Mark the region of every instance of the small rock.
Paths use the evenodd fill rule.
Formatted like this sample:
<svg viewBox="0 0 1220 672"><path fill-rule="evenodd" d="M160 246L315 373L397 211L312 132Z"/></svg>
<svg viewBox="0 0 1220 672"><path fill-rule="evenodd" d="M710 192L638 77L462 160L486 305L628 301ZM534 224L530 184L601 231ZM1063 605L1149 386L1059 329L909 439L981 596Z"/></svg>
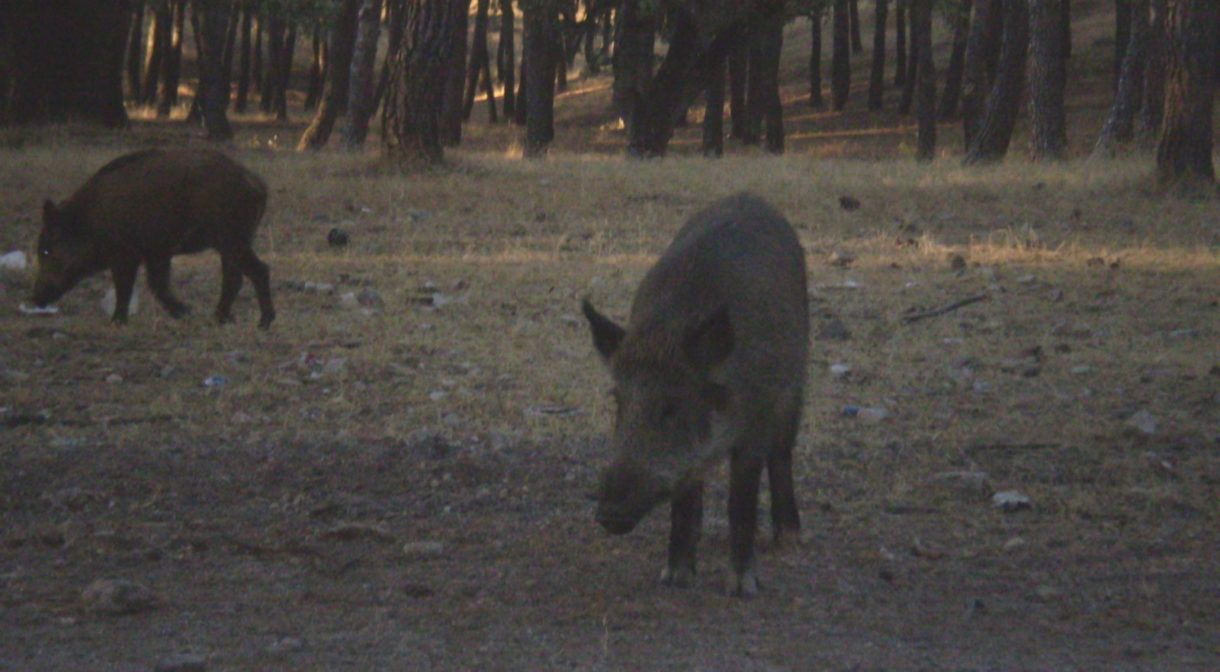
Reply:
<svg viewBox="0 0 1220 672"><path fill-rule="evenodd" d="M861 202L852 196L844 195L839 197L839 203L842 209L846 211L855 211L861 207Z"/></svg>
<svg viewBox="0 0 1220 672"><path fill-rule="evenodd" d="M1007 552L1012 552L1024 547L1028 544L1025 539L1021 537L1013 537L1005 542L1003 545L1003 550Z"/></svg>
<svg viewBox="0 0 1220 672"><path fill-rule="evenodd" d="M358 308L360 305L355 292L346 292L340 296L340 304L343 308L350 309Z"/></svg>
<svg viewBox="0 0 1220 672"><path fill-rule="evenodd" d="M852 370L850 365L843 363L837 363L831 365L829 369L832 376L837 379L843 379L849 376Z"/></svg>
<svg viewBox="0 0 1220 672"><path fill-rule="evenodd" d="M1092 367L1085 365L1078 365L1080 366L1075 366L1070 369L1070 373L1073 375L1083 375L1088 374L1092 372Z"/></svg>
<svg viewBox="0 0 1220 672"><path fill-rule="evenodd" d="M156 598L148 588L134 582L122 579L99 579L88 586L82 593L82 599L88 611L105 615L121 615L134 614L150 610L156 606Z"/></svg>
<svg viewBox="0 0 1220 672"><path fill-rule="evenodd" d="M337 227L332 229L328 232L327 241L329 246L337 248L346 246L349 241L349 236L347 232Z"/></svg>
<svg viewBox="0 0 1220 672"><path fill-rule="evenodd" d="M1158 421L1150 412L1145 409L1133 414L1126 422L1127 426L1135 428L1147 435L1152 435L1156 433L1158 428Z"/></svg>
<svg viewBox="0 0 1220 672"><path fill-rule="evenodd" d="M856 259L853 255L840 250L836 250L829 257L828 262L831 266L844 267L850 266Z"/></svg>
<svg viewBox="0 0 1220 672"><path fill-rule="evenodd" d="M384 302L379 293L372 288L366 287L359 292L356 296L356 300L359 305L366 308L380 308L384 306Z"/></svg>
<svg viewBox="0 0 1220 672"><path fill-rule="evenodd" d="M403 545L402 550L405 556L411 559L416 559L420 560L440 558L444 552L444 546L441 542L431 541L423 541L421 542L408 542Z"/></svg>
<svg viewBox="0 0 1220 672"><path fill-rule="evenodd" d="M856 417L860 410L858 406L852 405L844 405L839 414L843 417Z"/></svg>
<svg viewBox="0 0 1220 672"><path fill-rule="evenodd" d="M178 654L162 660L157 663L154 668L155 672L206 672L207 666L207 660L205 656L197 654Z"/></svg>
<svg viewBox="0 0 1220 672"><path fill-rule="evenodd" d="M206 388L221 388L228 384L229 380L226 376L220 375L210 375L202 381L202 385Z"/></svg>
<svg viewBox="0 0 1220 672"><path fill-rule="evenodd" d="M25 253L19 250L16 250L0 255L0 269L18 271L25 270L28 266L28 262Z"/></svg>
<svg viewBox="0 0 1220 672"><path fill-rule="evenodd" d="M430 400L434 402L438 402L443 400L448 397L448 392L441 390L436 390L429 392L428 396Z"/></svg>
<svg viewBox="0 0 1220 672"><path fill-rule="evenodd" d="M22 303L18 308L21 313L25 315L36 316L54 315L59 313L58 307L51 305L42 307L32 306Z"/></svg>
<svg viewBox="0 0 1220 672"><path fill-rule="evenodd" d="M330 283L307 281L301 284L302 291L309 293L330 293L334 290L334 286Z"/></svg>
<svg viewBox="0 0 1220 672"><path fill-rule="evenodd" d="M1030 273L1029 275L1023 275L1016 278L1016 283L1026 285L1032 284L1036 281L1036 277Z"/></svg>
<svg viewBox="0 0 1220 672"><path fill-rule="evenodd" d="M888 417L889 413L885 408L879 407L865 407L858 410L857 417L866 421L875 423L883 420Z"/></svg>
<svg viewBox="0 0 1220 672"><path fill-rule="evenodd" d="M995 493L992 499L993 506L1005 512L1014 512L1032 508L1032 500L1027 496L1015 490L1008 490Z"/></svg>
<svg viewBox="0 0 1220 672"><path fill-rule="evenodd" d="M121 384L124 380L122 376L116 373L113 373L106 376L105 382L109 384Z"/></svg>
<svg viewBox="0 0 1220 672"><path fill-rule="evenodd" d="M429 218L431 214L427 211L418 209L408 209L406 212L408 218L414 223L423 221Z"/></svg>
<svg viewBox="0 0 1220 672"><path fill-rule="evenodd" d="M336 357L327 360L326 364L322 367L322 373L332 375L338 375L344 373L346 370L347 358Z"/></svg>
<svg viewBox="0 0 1220 672"><path fill-rule="evenodd" d="M294 637L285 637L270 644L266 649L267 653L274 655L280 655L301 650L303 647L303 643L301 639Z"/></svg>

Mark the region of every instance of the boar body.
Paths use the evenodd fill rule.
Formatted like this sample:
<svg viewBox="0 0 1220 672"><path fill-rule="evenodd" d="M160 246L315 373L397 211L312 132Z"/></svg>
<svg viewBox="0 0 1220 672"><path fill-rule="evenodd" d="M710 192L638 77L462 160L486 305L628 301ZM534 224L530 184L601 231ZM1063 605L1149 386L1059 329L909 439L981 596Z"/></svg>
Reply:
<svg viewBox="0 0 1220 672"><path fill-rule="evenodd" d="M626 328L619 327L586 302L583 309L592 329L594 345L611 369L617 408L612 444L613 461L599 478L597 521L612 533L628 533L656 504L671 501L671 527L668 564L662 576L664 582L684 585L693 578L702 514L703 478L710 467L727 459L730 463L729 515L732 574L729 587L734 594L751 595L758 589L754 568L754 543L761 472L766 467L771 493L772 528L777 542L798 532L800 523L792 479L792 449L799 426L808 347L807 286L804 253L795 233L782 215L760 199L744 193L716 203L691 218L643 280L635 296Z"/></svg>
<svg viewBox="0 0 1220 672"><path fill-rule="evenodd" d="M255 286L260 308L260 327L268 328L275 316L270 294L269 269L252 250L252 241L266 206L267 186L258 176L220 152L201 150L148 150L122 156L102 168L68 199L58 206L48 200L44 205L44 221L38 244L39 268L32 299L38 307L54 302L84 278L107 269L111 272L116 294L113 320L125 323L138 268L144 264L150 290L172 317L186 316L190 309L175 297L170 288L171 257L211 249L219 251L222 262L222 292L215 316L222 322L232 321L231 307L246 275Z"/></svg>

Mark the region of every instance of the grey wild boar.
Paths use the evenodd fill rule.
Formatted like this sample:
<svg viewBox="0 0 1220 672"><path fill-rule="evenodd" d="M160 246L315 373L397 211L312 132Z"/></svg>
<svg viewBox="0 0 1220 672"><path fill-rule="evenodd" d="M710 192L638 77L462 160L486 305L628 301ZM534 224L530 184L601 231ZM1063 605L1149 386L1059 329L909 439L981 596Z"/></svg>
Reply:
<svg viewBox="0 0 1220 672"><path fill-rule="evenodd" d="M266 207L267 187L261 178L220 152L201 150L148 150L125 155L104 166L60 206L47 199L43 209L43 227L38 240L38 271L31 301L40 308L54 302L84 278L109 269L117 296L112 320L125 323L138 269L144 264L150 290L170 315L176 318L189 314L189 308L175 297L170 288L171 257L211 249L219 251L222 263L222 290L215 317L222 323L232 321L231 307L246 275L255 286L261 313L259 326L267 329L275 317L270 290L269 269L252 250L252 241Z"/></svg>
<svg viewBox="0 0 1220 672"><path fill-rule="evenodd" d="M667 565L661 581L683 587L693 580L702 519L703 479L710 468L726 459L730 462L729 520L731 570L728 588L733 595L750 596L757 592L754 549L760 479L765 466L770 481L772 531L777 542L798 534L800 523L792 476L792 451L799 425L808 348L807 282L804 252L791 226L780 213L756 196L742 194L719 201L691 218L641 283L635 295L626 328L615 324L585 301L582 308L591 328L594 346L611 370L617 407L612 440L613 461L599 476L596 520L612 534L627 534L658 504L671 502L671 525Z"/></svg>

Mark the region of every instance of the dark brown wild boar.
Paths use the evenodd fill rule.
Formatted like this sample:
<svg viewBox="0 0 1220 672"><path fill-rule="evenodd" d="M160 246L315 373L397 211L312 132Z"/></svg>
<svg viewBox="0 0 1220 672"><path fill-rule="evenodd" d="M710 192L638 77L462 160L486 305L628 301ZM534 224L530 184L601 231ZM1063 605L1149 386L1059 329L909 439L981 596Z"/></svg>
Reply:
<svg viewBox="0 0 1220 672"><path fill-rule="evenodd" d="M105 270L111 271L116 296L113 321L125 322L139 265L144 264L150 290L173 318L185 316L190 311L170 290L171 257L215 248L222 259L222 291L215 317L221 322L232 322L231 307L246 275L255 286L261 312L260 327L268 328L276 315L271 300L268 267L254 253L251 243L265 209L268 189L262 179L222 153L204 150L148 150L125 155L107 164L58 207L49 200L44 203L44 221L38 244L38 270L32 300L39 308L55 301L84 278Z"/></svg>
<svg viewBox="0 0 1220 672"><path fill-rule="evenodd" d="M612 441L613 461L600 476L596 520L612 534L627 534L658 503L672 502L668 563L661 581L682 587L693 579L702 519L703 479L709 468L727 458L730 463L729 517L732 573L728 587L733 595L750 596L757 591L754 548L760 478L765 465L769 476L773 533L777 542L800 531L792 474L792 450L799 425L808 346L807 286L804 253L794 231L782 215L759 198L744 193L718 202L691 218L637 289L626 328L620 327L583 302L595 346L612 371L617 411Z"/></svg>

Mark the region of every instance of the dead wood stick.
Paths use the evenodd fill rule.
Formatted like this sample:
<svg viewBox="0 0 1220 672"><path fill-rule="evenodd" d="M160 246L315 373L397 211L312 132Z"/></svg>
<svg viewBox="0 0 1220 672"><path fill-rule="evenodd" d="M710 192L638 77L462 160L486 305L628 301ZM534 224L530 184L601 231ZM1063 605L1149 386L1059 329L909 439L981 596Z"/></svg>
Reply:
<svg viewBox="0 0 1220 672"><path fill-rule="evenodd" d="M904 323L909 324L924 319L939 316L956 310L971 304L987 300L990 298L988 294L981 294L962 299L946 306L905 316L901 319Z"/></svg>

